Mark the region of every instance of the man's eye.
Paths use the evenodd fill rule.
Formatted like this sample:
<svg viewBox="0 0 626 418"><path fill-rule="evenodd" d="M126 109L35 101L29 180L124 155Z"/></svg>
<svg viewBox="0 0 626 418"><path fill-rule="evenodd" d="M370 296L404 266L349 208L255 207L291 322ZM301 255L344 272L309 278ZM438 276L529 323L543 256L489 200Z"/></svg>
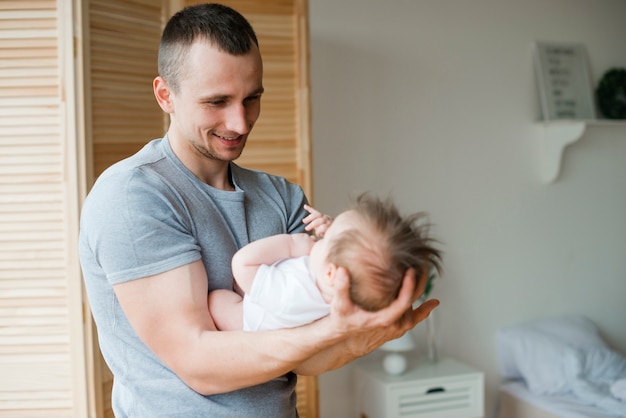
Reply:
<svg viewBox="0 0 626 418"><path fill-rule="evenodd" d="M209 101L208 104L212 106L222 106L226 103L225 102L224 100L217 100L213 101Z"/></svg>

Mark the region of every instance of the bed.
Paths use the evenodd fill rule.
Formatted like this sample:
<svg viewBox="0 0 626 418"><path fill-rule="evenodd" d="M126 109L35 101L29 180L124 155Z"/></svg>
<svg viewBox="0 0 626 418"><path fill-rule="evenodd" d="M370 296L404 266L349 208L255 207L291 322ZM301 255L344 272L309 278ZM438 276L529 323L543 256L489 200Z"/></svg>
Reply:
<svg viewBox="0 0 626 418"><path fill-rule="evenodd" d="M500 387L498 397L498 418L615 418L615 415L606 413L594 406L583 404L574 397L565 395L561 396L536 395L530 391L523 380L515 380L503 383Z"/></svg>
<svg viewBox="0 0 626 418"><path fill-rule="evenodd" d="M499 330L496 337L498 360L503 381L499 389L497 418L605 418L626 417L626 357L608 347L600 336L596 327L589 319L579 315L568 315L531 321L506 327Z"/></svg>

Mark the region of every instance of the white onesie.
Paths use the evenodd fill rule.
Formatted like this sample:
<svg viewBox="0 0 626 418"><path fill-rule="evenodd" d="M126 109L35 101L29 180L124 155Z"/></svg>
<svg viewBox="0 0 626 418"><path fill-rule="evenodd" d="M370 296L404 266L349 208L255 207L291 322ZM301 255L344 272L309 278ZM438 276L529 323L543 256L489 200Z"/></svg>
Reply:
<svg viewBox="0 0 626 418"><path fill-rule="evenodd" d="M243 331L256 331L295 327L309 323L329 314L330 310L330 305L324 301L309 267L309 255L304 257L285 259L277 262L270 266L262 265L257 272L250 293L244 296L243 305Z"/></svg>

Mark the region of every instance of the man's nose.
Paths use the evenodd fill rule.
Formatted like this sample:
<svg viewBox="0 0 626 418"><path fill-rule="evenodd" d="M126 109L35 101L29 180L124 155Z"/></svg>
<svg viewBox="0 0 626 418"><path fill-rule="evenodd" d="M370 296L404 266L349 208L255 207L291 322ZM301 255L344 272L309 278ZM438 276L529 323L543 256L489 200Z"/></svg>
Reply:
<svg viewBox="0 0 626 418"><path fill-rule="evenodd" d="M247 121L247 112L245 106L239 104L230 106L227 113L225 122L226 128L230 131L238 134L239 135L247 134L249 130L249 125Z"/></svg>

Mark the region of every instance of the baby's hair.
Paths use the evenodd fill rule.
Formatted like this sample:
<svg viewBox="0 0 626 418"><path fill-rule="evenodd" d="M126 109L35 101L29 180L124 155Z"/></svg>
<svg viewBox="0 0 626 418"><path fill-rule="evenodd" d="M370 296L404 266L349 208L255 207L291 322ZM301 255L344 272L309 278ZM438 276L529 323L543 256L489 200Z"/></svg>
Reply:
<svg viewBox="0 0 626 418"><path fill-rule="evenodd" d="M441 252L432 245L434 241L429 236L430 223L424 222L427 214L420 212L403 217L391 199L382 200L367 193L358 196L350 210L357 216L358 226L341 232L330 244L328 261L338 266L346 267L350 274L350 297L355 304L368 311L377 311L387 306L397 297L406 272L410 268L415 269L416 280L425 279L433 268L441 272Z"/></svg>

